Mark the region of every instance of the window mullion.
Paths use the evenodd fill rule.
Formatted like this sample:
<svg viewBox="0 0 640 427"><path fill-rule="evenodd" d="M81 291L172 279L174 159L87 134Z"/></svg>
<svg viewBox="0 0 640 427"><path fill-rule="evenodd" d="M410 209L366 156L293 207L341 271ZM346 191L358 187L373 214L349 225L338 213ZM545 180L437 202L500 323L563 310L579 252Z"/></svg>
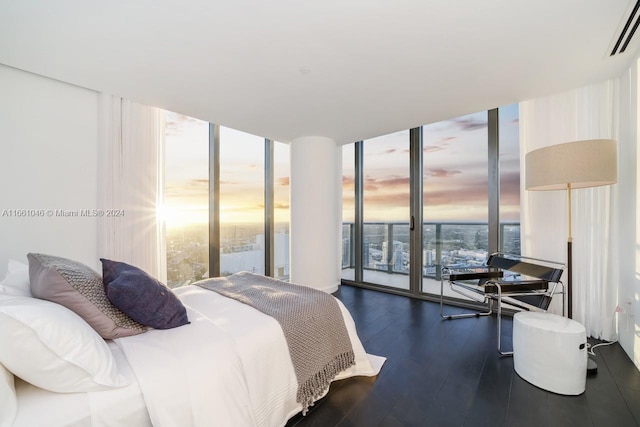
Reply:
<svg viewBox="0 0 640 427"><path fill-rule="evenodd" d="M359 141L355 143L354 186L354 206L355 210L354 215L354 241L352 246L355 252L355 273L354 277L355 281L359 283L363 281L363 142Z"/></svg>
<svg viewBox="0 0 640 427"><path fill-rule="evenodd" d="M220 130L219 125L209 123L209 277L220 277Z"/></svg>
<svg viewBox="0 0 640 427"><path fill-rule="evenodd" d="M265 225L264 223L265 235L264 243L265 249L265 276L274 276L274 240L275 236L274 207L274 189L275 185L274 170L274 141L265 138L265 154L264 183L264 209Z"/></svg>
<svg viewBox="0 0 640 427"><path fill-rule="evenodd" d="M488 111L488 208L488 250L489 254L499 251L500 231L499 223L500 219L499 204L500 206L500 182L499 159L499 111L497 108Z"/></svg>
<svg viewBox="0 0 640 427"><path fill-rule="evenodd" d="M422 127L410 129L410 247L409 251L410 267L410 290L412 294L417 295L420 293L422 285L423 245L423 141L423 131Z"/></svg>

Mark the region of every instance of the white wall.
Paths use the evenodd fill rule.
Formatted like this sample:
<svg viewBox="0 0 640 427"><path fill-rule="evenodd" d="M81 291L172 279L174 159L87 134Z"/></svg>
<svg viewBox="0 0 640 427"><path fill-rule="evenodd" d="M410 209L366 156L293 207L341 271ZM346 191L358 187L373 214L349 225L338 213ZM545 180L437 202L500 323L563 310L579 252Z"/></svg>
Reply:
<svg viewBox="0 0 640 427"><path fill-rule="evenodd" d="M56 216L55 210L72 211L97 208L97 93L89 90L0 65L0 279L5 275L8 258L26 263L27 252L40 252L75 259L97 269L100 265L97 256L97 218ZM43 210L44 216L14 216L21 209Z"/></svg>
<svg viewBox="0 0 640 427"><path fill-rule="evenodd" d="M618 222L619 230L620 277L618 293L618 305L622 311L618 313L618 333L620 343L636 366L640 369L640 337L636 334L640 329L639 323L640 315L640 218L638 214L640 210L640 198L638 194L640 187L638 170L640 166L640 161L638 147L639 138L638 131L639 114L638 107L639 102L638 93L638 65L636 61L627 72L621 77L619 157L619 177L618 190L620 194L619 201L620 205Z"/></svg>

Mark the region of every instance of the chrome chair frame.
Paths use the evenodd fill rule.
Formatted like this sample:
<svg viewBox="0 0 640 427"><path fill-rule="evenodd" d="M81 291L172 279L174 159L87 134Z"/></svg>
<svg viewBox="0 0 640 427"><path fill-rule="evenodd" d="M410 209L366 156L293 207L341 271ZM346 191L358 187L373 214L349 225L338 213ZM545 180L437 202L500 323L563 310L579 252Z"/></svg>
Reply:
<svg viewBox="0 0 640 427"><path fill-rule="evenodd" d="M501 323L503 303L521 310L534 311L546 311L554 295L558 294L562 295L562 315L565 316L565 305L564 296L566 292L565 285L560 279L565 266L558 262L498 252L488 256L487 266L457 269L444 268L441 276L440 315L442 319L449 320L492 315L495 311L497 318L497 350L502 355L512 355L513 351L503 351L501 343ZM487 306L487 310L473 313L453 314L444 314L444 284L447 280L452 291ZM542 297L538 306L520 300L521 297ZM527 280L505 280L505 272L509 272L517 276L526 275ZM562 292L557 292L558 284L562 287ZM497 308L494 312L494 302Z"/></svg>

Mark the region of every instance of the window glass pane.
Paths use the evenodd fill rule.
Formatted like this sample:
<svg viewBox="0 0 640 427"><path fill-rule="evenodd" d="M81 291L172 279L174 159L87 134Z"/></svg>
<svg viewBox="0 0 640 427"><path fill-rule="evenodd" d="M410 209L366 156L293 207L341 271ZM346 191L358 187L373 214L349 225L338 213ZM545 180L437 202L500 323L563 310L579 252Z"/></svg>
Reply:
<svg viewBox="0 0 640 427"><path fill-rule="evenodd" d="M355 184L355 144L348 144L343 146L342 153L342 169L343 173L342 180L342 219L343 223L353 223L355 219L355 202L354 198Z"/></svg>
<svg viewBox="0 0 640 427"><path fill-rule="evenodd" d="M220 271L221 277L241 271L247 271L264 275L264 158L265 142L264 138L220 126L220 216L221 250Z"/></svg>
<svg viewBox="0 0 640 427"><path fill-rule="evenodd" d="M290 172L290 145L275 141L274 148L274 178L275 182L274 195L274 221L275 225L274 242L274 269L273 276L281 280L289 280L289 225L290 209L289 194Z"/></svg>
<svg viewBox="0 0 640 427"><path fill-rule="evenodd" d="M487 112L482 112L423 126L424 156L423 166L424 202L424 239L423 292L440 294L440 272L443 267L466 267L484 265L488 248L488 150Z"/></svg>
<svg viewBox="0 0 640 427"><path fill-rule="evenodd" d="M363 281L409 290L409 190L409 130L363 141L363 171L364 183L363 196L364 200L363 207L364 222L363 227Z"/></svg>
<svg viewBox="0 0 640 427"><path fill-rule="evenodd" d="M342 153L342 169L343 171L342 184L342 279L355 280L354 263L354 248L353 246L355 214L355 144L348 144L343 146Z"/></svg>
<svg viewBox="0 0 640 427"><path fill-rule="evenodd" d="M166 112L165 145L165 187L163 213L166 225L167 269L167 286L172 287L181 286L208 277L208 247L209 161L209 123L172 112Z"/></svg>
<svg viewBox="0 0 640 427"><path fill-rule="evenodd" d="M519 116L518 103L499 108L499 119L500 155L499 159L500 165L500 217L501 233L500 250L508 253L521 254L520 237L520 185Z"/></svg>

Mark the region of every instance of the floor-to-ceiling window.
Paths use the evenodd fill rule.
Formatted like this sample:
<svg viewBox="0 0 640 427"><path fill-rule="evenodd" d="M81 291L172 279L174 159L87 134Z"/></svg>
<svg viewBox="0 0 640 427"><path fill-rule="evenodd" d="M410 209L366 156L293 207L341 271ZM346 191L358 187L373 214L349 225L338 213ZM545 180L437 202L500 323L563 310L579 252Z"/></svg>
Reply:
<svg viewBox="0 0 640 427"><path fill-rule="evenodd" d="M499 157L500 177L500 224L501 228L500 239L500 250L508 253L521 254L520 239L520 161L519 138L519 126L518 103L499 108L499 147L500 153Z"/></svg>
<svg viewBox="0 0 640 427"><path fill-rule="evenodd" d="M355 280L354 270L355 264L355 248L353 247L354 241L355 227L355 144L348 144L343 146L342 151L342 162L343 166L342 185L342 246L341 259L342 273L341 278L349 280Z"/></svg>
<svg viewBox="0 0 640 427"><path fill-rule="evenodd" d="M510 105L499 109L467 115L431 124L412 130L412 146L409 142L410 130L363 141L361 161L353 144L343 147L343 279L357 284L380 285L417 295L433 296L440 293L440 277L443 267L457 268L484 265L489 251L501 250L516 254L520 252L519 219L519 179L518 112L517 105ZM422 232L422 254L412 256L409 250L409 236L413 233L413 245L421 246L417 238ZM353 184L362 180L362 205ZM358 269L357 245L362 245L362 269ZM415 231L411 231L411 219L422 214L422 224L413 224ZM422 189L422 194L410 195L410 186ZM356 238L359 223L363 228L362 238ZM411 266L410 258L416 265L421 257L422 266ZM422 199L422 211L416 211L418 203ZM361 208L363 220L357 220Z"/></svg>
<svg viewBox="0 0 640 427"><path fill-rule="evenodd" d="M265 274L265 268L264 179L264 138L256 136L225 127L220 127L220 274L224 276L243 271Z"/></svg>
<svg viewBox="0 0 640 427"><path fill-rule="evenodd" d="M363 141L363 239L362 246L363 278L365 282L389 286L396 288L409 289L409 193L409 131L403 131Z"/></svg>
<svg viewBox="0 0 640 427"><path fill-rule="evenodd" d="M268 268L271 276L286 280L289 276L289 145L266 140L260 137L167 111L165 174L165 198L163 213L166 226L168 283L172 287L181 286L211 276L232 274L241 270L264 274ZM273 199L267 208L266 199L268 193ZM273 171L273 179L269 180L267 170ZM273 150L267 150L271 143Z"/></svg>
<svg viewBox="0 0 640 427"><path fill-rule="evenodd" d="M440 273L442 268L465 267L484 265L487 256L488 246L488 125L487 112L482 112L423 126L423 217L424 221L423 242L424 266L422 288L423 292L435 294L440 292Z"/></svg>
<svg viewBox="0 0 640 427"><path fill-rule="evenodd" d="M167 146L166 202L164 211L167 227L168 269L169 285L176 286L209 276L209 224L218 222L220 234L219 254L214 257L222 275L244 270L264 273L271 257L270 275L286 279L289 274L288 218L289 214L289 146L275 141L272 154L265 153L266 141L262 138L169 112L166 136ZM488 188L491 184L487 172L487 112L482 112L422 127L423 203L423 243L422 258L421 275L423 284L412 291L433 293L432 285L443 265L458 266L482 263L489 247ZM409 130L363 141L358 156L352 143L343 147L343 227L342 252L343 279L355 281L360 270L359 281L404 290L410 290L410 172L410 134ZM519 182L518 123L517 104L499 109L500 164L500 250L519 253ZM210 181L210 148L216 138L218 146L219 176L217 194L220 214L216 216L209 209L210 196L214 187ZM268 230L266 194L271 185L274 200L270 205L275 219L273 229ZM264 253L269 238L273 246L270 256ZM355 181L361 187L360 200L355 197ZM273 171L273 185L265 177L270 167ZM216 128L217 137L212 139L208 130ZM355 227L359 215L362 230Z"/></svg>
<svg viewBox="0 0 640 427"><path fill-rule="evenodd" d="M290 155L290 148L288 144L281 143L276 141L274 145L274 159L273 161L274 173L274 256L273 277L283 280L289 280L289 225L290 207L289 203Z"/></svg>
<svg viewBox="0 0 640 427"><path fill-rule="evenodd" d="M171 287L181 286L209 276L208 267L209 252L208 243L209 208L209 123L172 112L167 112L166 117L165 142L166 165L165 176L165 188L163 214L166 226L167 268L167 284Z"/></svg>

